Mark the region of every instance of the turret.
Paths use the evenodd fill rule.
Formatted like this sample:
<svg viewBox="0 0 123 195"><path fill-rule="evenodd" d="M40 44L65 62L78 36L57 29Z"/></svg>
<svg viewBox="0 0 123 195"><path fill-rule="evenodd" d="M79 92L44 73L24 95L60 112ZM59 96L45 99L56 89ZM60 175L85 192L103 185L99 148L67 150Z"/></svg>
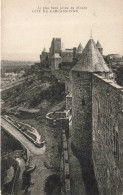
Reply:
<svg viewBox="0 0 123 195"><path fill-rule="evenodd" d="M52 57L52 65L51 66L52 70L57 69L55 70L59 69L59 65L61 62L62 61L60 55L57 53L55 53Z"/></svg>
<svg viewBox="0 0 123 195"><path fill-rule="evenodd" d="M96 47L97 47L101 54L102 56L103 54L103 49L99 41L97 41Z"/></svg>
<svg viewBox="0 0 123 195"><path fill-rule="evenodd" d="M82 44L80 43L77 49L77 53L80 53L81 54L83 50Z"/></svg>
<svg viewBox="0 0 123 195"><path fill-rule="evenodd" d="M40 56L40 62L42 67L48 67L49 66L48 63L48 53L45 48L42 50L42 52Z"/></svg>
<svg viewBox="0 0 123 195"><path fill-rule="evenodd" d="M98 194L97 189L95 186L96 181L94 179L93 167L92 158L92 73L96 73L106 75L108 74L109 70L102 56L98 50L95 43L93 39L90 39L87 44L82 53L79 60L76 65L72 68L72 130L73 128L72 137L72 148L73 152L79 160L82 168L82 172L85 184L88 190L90 187L90 182L94 182L94 189L91 184L92 192L92 194Z"/></svg>
<svg viewBox="0 0 123 195"><path fill-rule="evenodd" d="M51 43L50 50L50 55L52 56L56 53L60 53L61 49L61 38L53 38Z"/></svg>

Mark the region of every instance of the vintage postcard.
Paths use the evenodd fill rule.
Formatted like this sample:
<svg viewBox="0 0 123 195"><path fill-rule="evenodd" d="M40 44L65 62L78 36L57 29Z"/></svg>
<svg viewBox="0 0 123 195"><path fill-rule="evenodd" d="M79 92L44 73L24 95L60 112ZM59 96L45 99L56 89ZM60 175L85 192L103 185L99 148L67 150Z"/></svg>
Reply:
<svg viewBox="0 0 123 195"><path fill-rule="evenodd" d="M62 1L58 0L1 0L1 194L4 195L123 195L123 0L66 0Z"/></svg>

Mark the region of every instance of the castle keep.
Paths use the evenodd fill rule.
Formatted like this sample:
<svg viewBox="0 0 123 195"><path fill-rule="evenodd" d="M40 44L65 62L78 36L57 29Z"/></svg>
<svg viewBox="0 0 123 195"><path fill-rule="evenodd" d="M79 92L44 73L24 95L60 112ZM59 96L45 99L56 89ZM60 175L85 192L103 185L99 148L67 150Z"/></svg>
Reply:
<svg viewBox="0 0 123 195"><path fill-rule="evenodd" d="M123 191L123 184L122 180L123 176L123 143L122 145L123 135L122 131L123 127L123 88L115 83L114 80L110 80L110 71L103 58L103 49L99 41L95 44L94 40L90 39L86 45L83 51L79 48L83 48L79 45L78 49L81 53L74 66L70 68L69 77L69 86L68 92L70 92L66 97L66 111L72 110L72 114L70 118L71 122L68 120L69 126L69 130L67 136L68 143L70 143L73 154L76 158L76 162L78 163L78 167L74 167L75 171L79 175L75 175L72 173L71 162L72 162L71 157L68 160L70 168L69 170L70 186L70 194L74 195L75 194L99 195L122 195ZM57 65L63 61L63 58L64 51L62 54L54 54L54 58L56 63L54 70L57 69L57 73L63 71L63 69L59 70L59 65ZM77 187L83 180L84 186L85 191L83 192ZM70 156L70 149L68 149L68 156ZM78 181L73 182L75 176ZM65 84L68 85L66 78ZM79 172L77 171L79 166ZM65 126L62 128L65 129Z"/></svg>
<svg viewBox="0 0 123 195"><path fill-rule="evenodd" d="M61 38L53 38L51 44L50 48L48 53L45 48L43 50L41 55L40 56L40 60L41 66L46 68L50 67L53 71L55 69L57 70L63 67L66 67L71 68L73 66L80 56L82 52L83 48L81 44L81 42L78 47L76 47L69 49L65 49L62 42L61 43Z"/></svg>

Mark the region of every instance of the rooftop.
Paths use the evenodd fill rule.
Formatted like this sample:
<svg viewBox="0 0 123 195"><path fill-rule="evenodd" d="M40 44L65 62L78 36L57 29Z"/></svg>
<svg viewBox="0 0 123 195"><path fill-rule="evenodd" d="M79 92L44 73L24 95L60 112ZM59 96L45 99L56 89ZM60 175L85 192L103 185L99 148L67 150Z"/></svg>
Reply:
<svg viewBox="0 0 123 195"><path fill-rule="evenodd" d="M77 50L78 53L82 53L83 49L82 44L80 43Z"/></svg>
<svg viewBox="0 0 123 195"><path fill-rule="evenodd" d="M97 45L96 43L97 48L102 48L102 47L99 41L97 41Z"/></svg>
<svg viewBox="0 0 123 195"><path fill-rule="evenodd" d="M95 43L93 39L90 39L86 45L79 60L76 65L72 68L72 70L79 71L96 72L109 72L109 69L106 64L102 56L97 48Z"/></svg>

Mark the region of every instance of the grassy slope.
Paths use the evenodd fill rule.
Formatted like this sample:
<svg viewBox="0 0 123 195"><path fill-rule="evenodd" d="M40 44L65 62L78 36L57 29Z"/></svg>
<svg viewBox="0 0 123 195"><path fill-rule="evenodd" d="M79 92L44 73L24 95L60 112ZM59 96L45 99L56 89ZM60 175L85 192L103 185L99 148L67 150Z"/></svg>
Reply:
<svg viewBox="0 0 123 195"><path fill-rule="evenodd" d="M25 82L22 87L18 87L14 92L14 94L12 90L9 90L2 98L5 102L2 109L4 114L11 115L12 118L19 122L23 122L32 126L38 130L42 137L42 140L44 140L46 136L45 135L45 126L46 120L45 122L45 117L47 113L53 111L64 110L65 108L65 101L64 84L57 81L56 77L52 77L52 79L47 77L44 77L40 80L34 78L30 81ZM21 117L21 115L17 117L15 113L16 113L18 107L20 107L21 106L25 108L38 108L41 110L40 111L36 117L30 118L25 118Z"/></svg>

